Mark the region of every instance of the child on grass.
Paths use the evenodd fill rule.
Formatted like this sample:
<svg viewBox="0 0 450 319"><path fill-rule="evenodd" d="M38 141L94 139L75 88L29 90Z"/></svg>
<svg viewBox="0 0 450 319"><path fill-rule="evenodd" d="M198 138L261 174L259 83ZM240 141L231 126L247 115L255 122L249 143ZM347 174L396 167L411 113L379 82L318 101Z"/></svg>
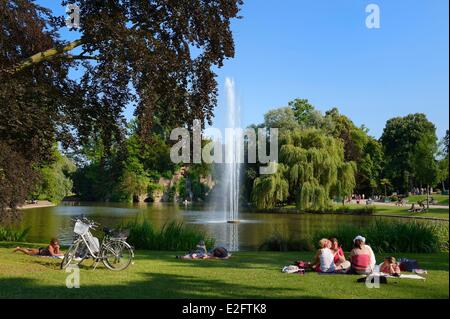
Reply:
<svg viewBox="0 0 450 319"><path fill-rule="evenodd" d="M396 257L386 257L383 263L380 267L380 271L387 274L396 276L400 275L401 271L399 266L395 258Z"/></svg>

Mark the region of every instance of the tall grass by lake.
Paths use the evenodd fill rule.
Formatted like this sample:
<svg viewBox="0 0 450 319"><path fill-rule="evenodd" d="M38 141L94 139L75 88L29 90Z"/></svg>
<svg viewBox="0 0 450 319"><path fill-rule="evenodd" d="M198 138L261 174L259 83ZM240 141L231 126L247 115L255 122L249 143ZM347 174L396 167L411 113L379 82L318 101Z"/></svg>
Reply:
<svg viewBox="0 0 450 319"><path fill-rule="evenodd" d="M208 248L213 248L215 241L214 239L208 237L206 233L197 230L187 226L180 222L172 221L167 223L159 230L155 229L154 225L147 219L139 220L137 219L124 225L123 227L129 229L130 233L128 239L129 242L137 249L168 251L187 251L193 249L199 241L203 240Z"/></svg>
<svg viewBox="0 0 450 319"><path fill-rule="evenodd" d="M449 247L449 228L448 223L424 222L412 221L408 222L377 220L365 226L345 225L339 225L332 229L318 231L309 237L299 237L276 234L270 237L261 245L260 250L285 251L309 251L317 247L318 241L322 238L336 237L339 241L345 251L350 251L353 246L353 239L357 234L366 237L367 242L373 249L377 253L394 253L399 252L408 253L432 253L442 251L448 251Z"/></svg>
<svg viewBox="0 0 450 319"><path fill-rule="evenodd" d="M28 228L16 230L17 229L7 228L0 225L0 241L18 242L22 242L25 241L30 229Z"/></svg>
<svg viewBox="0 0 450 319"><path fill-rule="evenodd" d="M259 250L264 251L279 251L283 252L294 251L310 251L314 250L314 246L310 238L299 238L292 235L287 236L279 232L275 232L269 237L260 245Z"/></svg>

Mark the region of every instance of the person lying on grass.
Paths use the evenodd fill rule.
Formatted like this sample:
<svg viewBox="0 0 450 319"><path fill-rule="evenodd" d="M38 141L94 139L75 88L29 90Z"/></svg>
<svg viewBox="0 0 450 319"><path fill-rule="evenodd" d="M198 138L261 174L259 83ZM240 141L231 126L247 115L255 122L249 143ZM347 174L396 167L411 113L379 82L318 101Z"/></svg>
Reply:
<svg viewBox="0 0 450 319"><path fill-rule="evenodd" d="M396 257L386 257L383 263L380 267L380 271L383 273L389 274L390 275L399 276L401 272L400 268L395 258Z"/></svg>
<svg viewBox="0 0 450 319"><path fill-rule="evenodd" d="M223 247L218 247L214 248L211 252L206 252L206 246L203 254L203 250L200 252L197 250L194 251L182 256L176 256L176 258L181 259L226 259L230 257L231 256L227 250ZM197 245L198 249L199 245Z"/></svg>
<svg viewBox="0 0 450 319"><path fill-rule="evenodd" d="M185 259L203 259L207 258L207 251L206 246L204 241L202 239L196 246L196 248L185 255L183 256L176 256L176 258Z"/></svg>
<svg viewBox="0 0 450 319"><path fill-rule="evenodd" d="M55 238L52 238L49 245L46 247L42 247L35 249L30 249L18 247L15 248L13 252L15 252L19 251L32 256L44 256L57 257L65 255L61 253L60 250L59 240Z"/></svg>

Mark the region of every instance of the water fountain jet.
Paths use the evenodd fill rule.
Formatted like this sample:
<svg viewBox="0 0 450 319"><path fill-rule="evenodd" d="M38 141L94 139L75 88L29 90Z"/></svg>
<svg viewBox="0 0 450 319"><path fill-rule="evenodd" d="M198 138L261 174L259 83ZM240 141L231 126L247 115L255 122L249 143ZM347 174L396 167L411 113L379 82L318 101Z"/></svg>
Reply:
<svg viewBox="0 0 450 319"><path fill-rule="evenodd" d="M225 159L224 190L225 194L224 195L225 203L224 207L226 222L235 224L239 222L239 203L240 169L240 153L241 149L239 143L239 137L235 134L240 125L239 112L239 107L236 100L234 80L226 78L225 83L228 113L228 133L226 138L225 153L226 158Z"/></svg>

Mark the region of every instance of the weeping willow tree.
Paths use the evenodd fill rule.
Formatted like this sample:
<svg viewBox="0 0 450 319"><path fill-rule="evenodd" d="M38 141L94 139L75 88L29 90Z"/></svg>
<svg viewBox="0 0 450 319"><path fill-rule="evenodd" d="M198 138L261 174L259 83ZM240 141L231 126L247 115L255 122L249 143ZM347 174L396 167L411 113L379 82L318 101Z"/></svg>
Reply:
<svg viewBox="0 0 450 319"><path fill-rule="evenodd" d="M344 162L344 149L342 143L334 138L326 135L322 131L311 129L309 130L296 130L285 132L281 138L280 162L284 164L285 169L284 174L289 186L289 191L298 208L302 210L322 210L329 206L330 202L330 197L334 195L343 197L351 194L355 185L355 179L356 165L352 162Z"/></svg>
<svg viewBox="0 0 450 319"><path fill-rule="evenodd" d="M357 169L356 162L346 162L338 168L338 177L337 181L332 190L332 194L342 199L342 204L345 204L345 198L351 196L356 186L356 180L355 176Z"/></svg>
<svg viewBox="0 0 450 319"><path fill-rule="evenodd" d="M255 206L260 209L268 209L272 208L276 206L276 204L284 202L288 198L289 194L289 185L284 175L286 171L286 167L281 164L277 164L277 171L275 174L265 175L259 177L255 179L252 192L252 200Z"/></svg>

